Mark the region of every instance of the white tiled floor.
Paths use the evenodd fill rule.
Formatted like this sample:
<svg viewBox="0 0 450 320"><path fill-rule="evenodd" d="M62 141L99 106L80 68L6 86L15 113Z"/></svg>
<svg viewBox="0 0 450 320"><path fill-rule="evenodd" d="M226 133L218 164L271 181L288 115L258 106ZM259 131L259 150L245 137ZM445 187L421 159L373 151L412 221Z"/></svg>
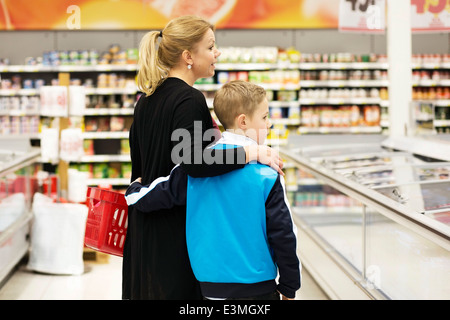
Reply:
<svg viewBox="0 0 450 320"><path fill-rule="evenodd" d="M52 275L33 272L26 269L26 265L21 265L0 289L0 300L121 300L121 278L122 258L110 256L108 263L99 263L91 261L85 261L85 273L79 276L72 276ZM298 292L296 299L301 300L329 300L326 296L317 286L304 268L302 275L303 282L302 287Z"/></svg>

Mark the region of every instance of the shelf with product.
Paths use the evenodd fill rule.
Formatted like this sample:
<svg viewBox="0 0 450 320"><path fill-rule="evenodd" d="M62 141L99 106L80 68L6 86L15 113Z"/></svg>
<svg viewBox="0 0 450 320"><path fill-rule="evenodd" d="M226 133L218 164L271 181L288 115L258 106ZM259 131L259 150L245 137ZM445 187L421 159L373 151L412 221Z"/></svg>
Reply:
<svg viewBox="0 0 450 320"><path fill-rule="evenodd" d="M432 104L434 108L433 125L436 133L450 133L450 55L415 55L413 58L413 100L419 102Z"/></svg>
<svg viewBox="0 0 450 320"><path fill-rule="evenodd" d="M89 172L88 185L106 185L122 186L129 184L131 173L131 163L129 151L124 153L123 148L128 146L128 131L131 124L135 103L139 95L135 80L137 69L137 49L122 50L117 45L113 45L100 56L96 50L59 51L45 52L41 58L27 58L24 66L0 65L0 118L2 122L2 133L17 133L29 135L35 145L40 145L42 137L41 132L47 128L59 129L61 116L43 113L41 106L42 99L41 88L45 86L58 86L60 74L69 74L70 82L65 85L73 86L82 86L84 89L82 93L85 104L81 113L76 116L68 115L69 128L79 128L83 131L82 136L87 152L77 160L70 160L70 167ZM32 116L33 130L18 129L16 123L23 124L24 120ZM54 160L40 159L49 170L57 170Z"/></svg>
<svg viewBox="0 0 450 320"><path fill-rule="evenodd" d="M70 73L70 85L77 86L81 85L85 87L86 103L86 116L101 115L122 116L131 115L138 92L135 83L135 79L137 67L137 49L122 50L117 45L113 45L100 56L96 50L62 51L45 52L42 57L32 58L27 58L24 65L0 65L0 117L2 125L2 133L28 134L32 139L39 139L39 133L44 126L51 121L43 120L47 116L40 113L41 97L40 90L42 86L58 86L58 74L65 73Z"/></svg>
<svg viewBox="0 0 450 320"><path fill-rule="evenodd" d="M211 109L214 92L224 83L237 79L253 82L265 88L268 92L270 116L274 127L285 133L293 130L302 133L328 133L332 132L353 133L379 133L382 129L382 125L386 123L382 117L386 118L388 104L387 86L388 86L386 57L376 55L326 54L301 54L294 49L280 50L271 47L265 48L221 48L222 54L216 67L216 76L196 84L197 88L203 91ZM356 107L359 113L357 119L350 120L350 115L354 115ZM275 140L282 141L278 136Z"/></svg>

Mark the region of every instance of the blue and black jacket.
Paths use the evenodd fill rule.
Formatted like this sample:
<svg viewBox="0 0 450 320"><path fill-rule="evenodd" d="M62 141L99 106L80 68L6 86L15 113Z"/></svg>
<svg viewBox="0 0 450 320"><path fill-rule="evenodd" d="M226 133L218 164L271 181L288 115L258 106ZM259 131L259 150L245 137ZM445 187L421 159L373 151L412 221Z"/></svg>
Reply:
<svg viewBox="0 0 450 320"><path fill-rule="evenodd" d="M296 253L297 242L295 224L293 223L286 195L283 177L270 167L257 163L251 163L242 168L216 177L194 178L187 175L179 164L173 168L169 176L158 178L149 185L143 186L137 182L132 183L127 190L125 195L128 205L137 207L139 211L145 212L168 208L177 205L186 205L186 239L189 257L194 274L199 282L204 296L215 298L240 298L266 294L276 289L288 298L294 298L301 284L301 264ZM232 148L254 142L246 137L230 133L225 131L222 137L212 148ZM275 280L279 272L278 286Z"/></svg>

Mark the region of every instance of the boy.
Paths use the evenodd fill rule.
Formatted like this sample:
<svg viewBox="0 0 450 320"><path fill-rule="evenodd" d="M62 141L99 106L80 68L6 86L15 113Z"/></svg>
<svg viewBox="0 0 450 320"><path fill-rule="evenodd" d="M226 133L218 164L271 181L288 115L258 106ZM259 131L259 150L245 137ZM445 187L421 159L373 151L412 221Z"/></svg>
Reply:
<svg viewBox="0 0 450 320"><path fill-rule="evenodd" d="M190 262L194 273L200 284L203 296L208 299L279 299L279 293L285 299L294 299L296 291L300 288L300 276L301 265L296 253L296 228L292 220L288 202L285 193L283 177L269 167L258 163L251 163L242 168L216 177L194 178L187 176L179 165L175 166L169 177L159 178L149 185L143 187L138 179L129 186L125 195L128 205L138 206L140 211L151 211L186 204L186 239ZM263 88L244 81L232 81L218 90L214 99L214 111L226 130L222 137L212 148L231 148L239 146L263 144L271 124L268 118L268 102ZM279 274L279 283L276 285L277 270Z"/></svg>

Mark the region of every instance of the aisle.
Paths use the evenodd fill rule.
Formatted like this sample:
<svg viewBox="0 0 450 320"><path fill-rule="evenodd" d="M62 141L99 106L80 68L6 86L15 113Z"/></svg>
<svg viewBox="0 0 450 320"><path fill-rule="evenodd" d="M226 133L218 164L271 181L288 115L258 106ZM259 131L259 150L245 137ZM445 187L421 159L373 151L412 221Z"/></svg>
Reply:
<svg viewBox="0 0 450 320"><path fill-rule="evenodd" d="M79 276L67 276L43 274L27 271L25 265L20 266L8 281L0 289L0 300L121 300L121 274L122 258L110 256L108 263L98 263L90 261L85 261L85 273ZM327 300L327 298L318 287L307 272L303 269L303 288L297 293L297 299L302 300Z"/></svg>

